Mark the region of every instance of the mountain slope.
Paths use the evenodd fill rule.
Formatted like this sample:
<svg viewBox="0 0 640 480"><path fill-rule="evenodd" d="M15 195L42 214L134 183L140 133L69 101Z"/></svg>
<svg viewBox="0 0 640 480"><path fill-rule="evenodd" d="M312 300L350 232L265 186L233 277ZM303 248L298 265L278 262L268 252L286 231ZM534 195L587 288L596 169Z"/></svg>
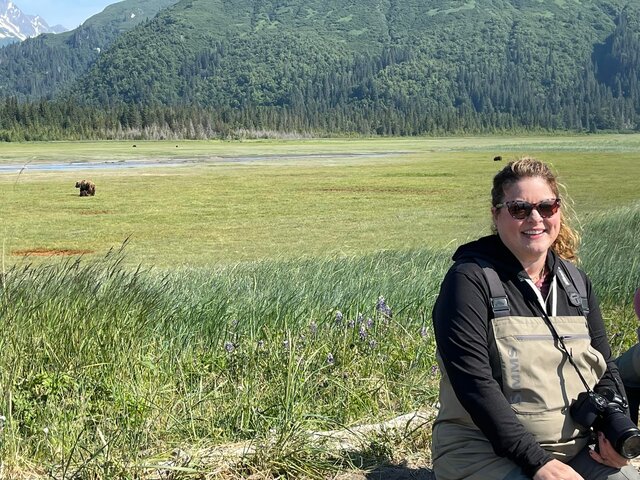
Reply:
<svg viewBox="0 0 640 480"><path fill-rule="evenodd" d="M9 0L0 0L0 47L6 45L24 40L30 37L34 37L42 33L60 33L66 30L63 26L59 25L50 27L45 20L38 16L24 14L20 9Z"/></svg>
<svg viewBox="0 0 640 480"><path fill-rule="evenodd" d="M34 100L41 98L52 98L88 69L97 59L102 51L106 50L118 36L154 16L157 12L173 4L178 0L127 0L109 6L102 12L88 19L77 29L57 35L41 35L35 38L30 38L18 44L12 44L0 49L0 95L12 95L21 99Z"/></svg>
<svg viewBox="0 0 640 480"><path fill-rule="evenodd" d="M640 6L630 0L401 0L181 0L116 38L75 82L65 81L70 90L49 92L67 102L113 108L122 129L172 128L166 118L182 108L203 123L203 129L259 129L406 134L512 130L517 129L640 130ZM19 93L31 99L36 88Z"/></svg>
<svg viewBox="0 0 640 480"><path fill-rule="evenodd" d="M343 0L291 0L284 2L253 0L183 0L151 21L124 35L76 87L75 92L86 99L101 102L109 101L177 103L195 101L205 105L242 104L268 105L290 103L295 89L302 91L308 82L319 81L358 62L358 57L363 55L372 60L375 70L351 87L375 88L379 96L395 101L398 91L411 97L434 98L453 106L461 102L454 80L473 71L488 89L491 76L506 79L513 76L534 95L548 95L554 90L564 95L591 61L595 48L614 32L617 19L625 4L615 0L586 0L581 2L482 0L461 1L377 0L355 2Z"/></svg>

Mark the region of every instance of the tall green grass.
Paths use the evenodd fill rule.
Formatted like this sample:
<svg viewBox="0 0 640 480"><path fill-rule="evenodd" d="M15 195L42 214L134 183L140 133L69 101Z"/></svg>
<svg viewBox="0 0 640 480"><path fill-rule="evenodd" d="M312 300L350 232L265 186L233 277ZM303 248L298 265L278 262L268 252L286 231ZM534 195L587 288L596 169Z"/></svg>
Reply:
<svg viewBox="0 0 640 480"><path fill-rule="evenodd" d="M0 339L0 370L1 412L6 418L0 448L6 463L23 468L47 469L59 477L85 472L90 478L105 478L136 470L150 453L164 453L175 447L191 447L205 441L210 444L272 437L275 432L297 432L328 429L405 412L433 402L436 396L434 346L430 336L429 314L440 278L448 262L444 256L427 251L381 253L360 258L242 264L215 270L187 270L160 277L151 270L122 268L123 252L113 252L99 262L76 261L10 270L3 276L1 314L4 333ZM269 455L270 466L278 461L278 455ZM318 465L317 454L309 465Z"/></svg>
<svg viewBox="0 0 640 480"><path fill-rule="evenodd" d="M581 251L582 266L588 273L603 306L605 319L608 324L608 330L611 335L611 344L616 355L638 341L636 331L638 320L632 308L633 293L640 287L640 201L629 206L616 209L593 217L585 227Z"/></svg>
<svg viewBox="0 0 640 480"><path fill-rule="evenodd" d="M194 455L187 467L173 470L174 478L210 475L216 470L193 452L213 446L251 439L259 452L224 474L244 477L260 472L267 476L320 477L352 460L350 456L339 456L308 441L307 433L385 419L435 403L438 378L430 314L442 278L449 265L450 251L386 251L365 256L242 263L224 267L176 270L168 274L143 266L137 269L125 268L126 247L97 260L15 267L2 274L0 314L3 333L0 337L0 412L5 418L0 435L0 454L4 469L19 478L27 473L60 478L141 478L148 467L178 447ZM640 282L640 213L635 205L592 220L585 228L582 258L602 301L603 311L620 349L629 344L633 331L631 295ZM393 448L371 442L365 454L390 456L395 448L410 448L428 455L428 431L423 438L392 439Z"/></svg>

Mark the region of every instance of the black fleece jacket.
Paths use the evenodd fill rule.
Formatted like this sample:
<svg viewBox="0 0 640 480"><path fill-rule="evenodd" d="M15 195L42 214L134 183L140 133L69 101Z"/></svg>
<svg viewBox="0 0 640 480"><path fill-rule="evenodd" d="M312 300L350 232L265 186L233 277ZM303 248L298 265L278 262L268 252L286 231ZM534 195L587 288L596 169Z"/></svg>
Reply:
<svg viewBox="0 0 640 480"><path fill-rule="evenodd" d="M457 398L470 415L473 421L488 439L497 455L509 458L531 476L552 458L518 420L501 390L501 374L492 370L489 347L490 324L492 316L489 306L491 296L485 276L475 260L481 257L493 265L502 282L509 300L512 314L522 316L541 316L541 308L535 294L525 281L529 277L517 259L496 235L490 235L459 247L453 257L455 263L444 278L433 312L434 329L438 350ZM621 383L613 360L598 302L590 282L584 273L580 272L586 284L590 311L587 318L592 346L602 354L609 368L595 389L609 387L619 391ZM557 281L557 315L581 315L579 309L571 304L561 283ZM560 261L556 254L550 250L546 261L547 269L555 275Z"/></svg>

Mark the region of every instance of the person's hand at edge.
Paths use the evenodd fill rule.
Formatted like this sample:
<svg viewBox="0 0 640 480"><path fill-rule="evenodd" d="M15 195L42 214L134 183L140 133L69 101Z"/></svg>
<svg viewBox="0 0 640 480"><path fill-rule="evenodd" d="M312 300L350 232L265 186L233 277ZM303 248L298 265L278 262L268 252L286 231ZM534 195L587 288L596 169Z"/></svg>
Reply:
<svg viewBox="0 0 640 480"><path fill-rule="evenodd" d="M544 465L537 471L533 477L533 480L584 480L582 476L577 473L574 469L558 460L553 459Z"/></svg>
<svg viewBox="0 0 640 480"><path fill-rule="evenodd" d="M599 451L590 450L590 454L591 458L600 463L610 467L619 469L629 464L629 461L617 453L613 446L602 432L598 432Z"/></svg>

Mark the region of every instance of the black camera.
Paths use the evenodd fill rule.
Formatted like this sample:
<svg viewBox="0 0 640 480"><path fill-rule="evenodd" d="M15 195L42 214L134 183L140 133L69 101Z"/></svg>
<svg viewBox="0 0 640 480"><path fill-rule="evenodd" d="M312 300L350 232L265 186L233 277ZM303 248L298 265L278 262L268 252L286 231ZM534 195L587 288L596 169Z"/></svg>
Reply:
<svg viewBox="0 0 640 480"><path fill-rule="evenodd" d="M637 457L640 453L640 431L630 419L626 413L628 407L625 399L609 388L604 388L599 394L594 392L582 392L571 406L570 411L572 418L581 425L587 428L592 427L597 431L601 431L622 457L629 459Z"/></svg>

